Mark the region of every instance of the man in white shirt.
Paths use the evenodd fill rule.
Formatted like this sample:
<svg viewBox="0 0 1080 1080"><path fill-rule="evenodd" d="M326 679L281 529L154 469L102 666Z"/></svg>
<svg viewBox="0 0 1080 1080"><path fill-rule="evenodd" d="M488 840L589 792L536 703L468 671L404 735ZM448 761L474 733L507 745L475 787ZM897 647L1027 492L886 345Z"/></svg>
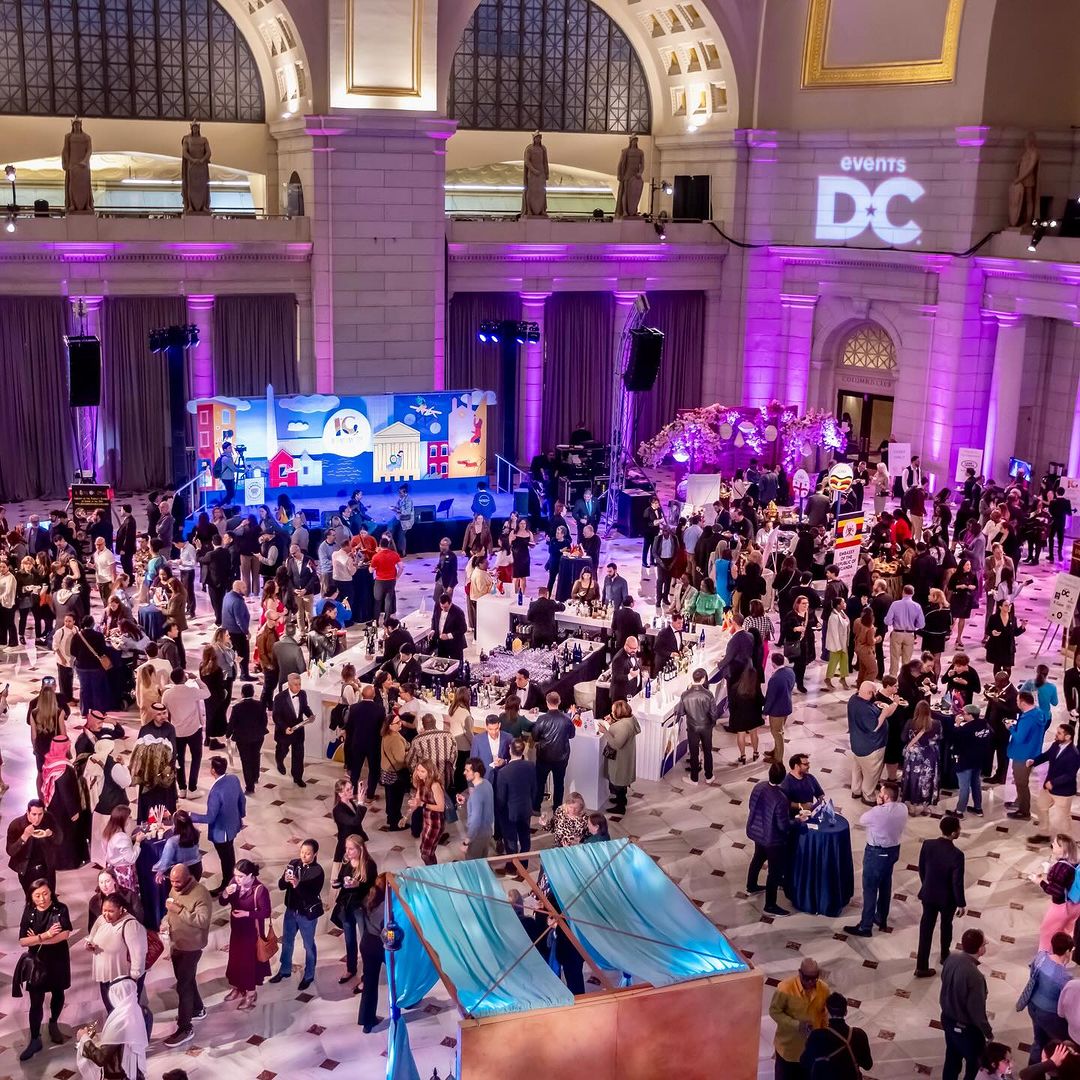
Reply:
<svg viewBox="0 0 1080 1080"><path fill-rule="evenodd" d="M99 593L103 606L107 604L111 593L116 574L116 561L114 553L106 546L104 538L99 536L94 543L93 561Z"/></svg>
<svg viewBox="0 0 1080 1080"><path fill-rule="evenodd" d="M203 714L200 703L209 697L210 692L202 680L178 669L170 672L170 684L162 693L162 703L167 709L176 733L177 779L180 797L196 797L199 767L201 763L203 739ZM191 756L190 771L185 775L186 757L189 750Z"/></svg>
<svg viewBox="0 0 1080 1080"><path fill-rule="evenodd" d="M186 613L188 617L194 617L196 611L195 588L195 574L198 564L198 553L191 538L181 541L179 560L179 576L186 593Z"/></svg>
<svg viewBox="0 0 1080 1080"><path fill-rule="evenodd" d="M63 623L55 630L53 638L53 648L57 665L57 680L60 693L69 704L74 698L74 666L71 651L71 645L77 633L74 616L69 613L64 616Z"/></svg>
<svg viewBox="0 0 1080 1080"><path fill-rule="evenodd" d="M909 820L908 809L901 800L898 782L886 780L879 785L877 793L877 805L861 815L860 825L868 831L862 869L863 908L858 925L844 927L844 932L853 936L871 937L874 924L882 931L886 930L892 892L893 868L899 856L901 841Z"/></svg>
<svg viewBox="0 0 1080 1080"><path fill-rule="evenodd" d="M156 682L159 690L164 691L169 685L173 667L169 661L160 657L157 644L152 642L146 648L145 652L147 659L136 672L136 685L143 668L150 667L155 673Z"/></svg>

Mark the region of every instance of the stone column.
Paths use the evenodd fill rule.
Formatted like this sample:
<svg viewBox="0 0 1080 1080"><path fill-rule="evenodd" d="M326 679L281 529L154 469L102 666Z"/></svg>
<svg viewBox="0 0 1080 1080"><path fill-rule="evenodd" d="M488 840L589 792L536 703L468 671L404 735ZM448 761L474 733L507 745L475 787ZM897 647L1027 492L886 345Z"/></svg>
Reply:
<svg viewBox="0 0 1080 1080"><path fill-rule="evenodd" d="M814 365L812 359L813 332L817 295L781 294L781 300L785 354L778 385L774 387L774 396L783 403L797 406L803 411L815 405L817 396L820 392L820 365Z"/></svg>
<svg viewBox="0 0 1080 1080"><path fill-rule="evenodd" d="M1018 420L1020 393L1023 374L1025 344L1027 327L1023 315L993 312L998 324L984 447L983 467L986 476L1000 483L1007 478L1009 458L1013 456Z"/></svg>
<svg viewBox="0 0 1080 1080"><path fill-rule="evenodd" d="M193 396L197 398L213 397L216 386L213 364L213 322L214 296L210 294L190 295L186 298L188 321L199 328L199 345L189 352L190 385Z"/></svg>
<svg viewBox="0 0 1080 1080"><path fill-rule="evenodd" d="M546 345L544 321L546 300L551 292L520 292L522 306L521 321L538 323L540 333L540 343L536 346L527 344L521 347L520 375L518 382L517 425L517 453L519 463L527 467L532 458L541 451L541 431L543 379Z"/></svg>
<svg viewBox="0 0 1080 1080"><path fill-rule="evenodd" d="M710 289L705 292L705 309L704 332L705 337L704 354L705 363L702 386L702 404L718 402L724 402L725 395L722 391L722 383L727 362L727 354L723 329L724 314L721 301L723 294L720 289Z"/></svg>

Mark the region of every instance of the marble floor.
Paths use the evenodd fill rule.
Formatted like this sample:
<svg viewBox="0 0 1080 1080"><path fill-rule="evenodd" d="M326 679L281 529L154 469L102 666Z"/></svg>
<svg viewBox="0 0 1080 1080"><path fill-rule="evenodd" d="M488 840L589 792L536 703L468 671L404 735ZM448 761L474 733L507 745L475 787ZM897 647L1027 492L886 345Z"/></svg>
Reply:
<svg viewBox="0 0 1080 1080"><path fill-rule="evenodd" d="M916 981L913 974L918 915L916 866L919 842L937 832L937 818L950 799L928 817L912 819L896 871L891 933L850 940L840 931L857 913L856 905L835 921L799 914L777 921L761 914L761 897L746 898L743 888L750 849L744 833L745 803L752 785L766 774L762 763L737 767L733 736L716 732L719 787L690 787L680 766L660 782L634 785L630 811L611 832L636 838L774 986L808 955L820 961L826 981L851 999L851 1020L868 1031L876 1063L869 1075L882 1080L940 1073L944 1042L936 1022L938 982ZM147 986L157 1022L149 1072L152 1077L179 1065L195 1080L313 1078L335 1073L371 1078L385 1073L385 1026L365 1038L355 1024L358 999L337 983L345 955L338 931L325 927L319 936L320 967L311 992L298 995L295 982L263 987L255 1011L240 1014L224 1002L228 919L219 914L199 974L209 1017L197 1026L196 1041L170 1053L158 1041L171 1031L176 1005L169 964L163 960L151 973ZM1015 1047L1025 1043L1031 1031L1025 1015L1014 1012L1047 899L1023 878L1045 855L1025 842L1032 826L1005 820L1002 802L1012 790L990 788L985 819L966 818L961 844L967 855L969 913L956 927L980 926L989 939L984 964L990 987L989 1007L997 1037ZM249 818L237 846L265 867L263 879L275 880L299 838L311 834L323 841L333 835L328 813L335 768L322 764L309 768L306 791L280 780L267 753L263 782L249 802ZM15 875L0 870L0 1079L20 1075L70 1080L74 1067L71 1044L48 1048L23 1067L16 1059L26 1040L25 1001L10 997L10 974L19 953L16 937L23 899ZM813 771L841 809L847 811L845 693L822 690L823 664L808 673L809 696L799 699L789 729L791 749L810 752ZM37 677L55 670L51 654L30 649L0 656L0 686L11 681L10 710L0 729L8 791L0 803L3 828L34 793L33 767L25 723L25 704ZM74 982L60 1026L69 1033L102 1011L81 939L93 873L89 868L61 876L59 895L69 904L77 930L72 946ZM408 1019L420 1076L451 1072L455 1055L456 1013L440 987ZM1031 571L1035 580L1019 600L1019 614L1030 626L1020 640L1016 677L1027 677L1036 662L1054 571L1044 565ZM378 831L376 814L370 847L381 868L392 870L419 862L412 837ZM430 590L432 558L410 557L399 592L399 611L411 611ZM615 537L606 541L604 555L618 561L635 590L638 586L640 542ZM202 594L188 645L205 640L212 619ZM766 1015L762 1023L761 1076L771 1076L771 1024ZM1040 656L1060 686L1061 654L1045 650ZM543 557L533 558L533 587L541 582ZM26 507L8 507L9 520L25 520ZM967 639L978 642L982 619L976 619ZM211 850L205 862L214 883L216 859ZM863 846L856 835L856 883ZM978 667L983 668L981 650L972 650Z"/></svg>

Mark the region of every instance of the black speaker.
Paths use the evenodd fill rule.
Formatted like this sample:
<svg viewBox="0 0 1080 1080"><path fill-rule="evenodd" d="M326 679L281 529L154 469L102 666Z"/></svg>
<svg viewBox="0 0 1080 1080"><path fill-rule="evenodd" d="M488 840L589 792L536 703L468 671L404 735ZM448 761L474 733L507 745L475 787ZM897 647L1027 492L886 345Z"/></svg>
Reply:
<svg viewBox="0 0 1080 1080"><path fill-rule="evenodd" d="M101 351L99 338L93 337L69 336L67 340L69 363L69 403L71 407L95 407L100 404L101 388Z"/></svg>
<svg viewBox="0 0 1080 1080"><path fill-rule="evenodd" d="M645 514L653 497L652 493L641 493L629 492L624 490L618 494L617 506L618 516L617 525L620 532L626 537L640 537L644 535Z"/></svg>
<svg viewBox="0 0 1080 1080"><path fill-rule="evenodd" d="M711 188L709 175L677 175L674 177L672 218L676 221L703 221L711 219Z"/></svg>
<svg viewBox="0 0 1080 1080"><path fill-rule="evenodd" d="M624 385L628 391L649 391L654 385L657 377L662 356L664 337L663 333L656 328L632 328L628 363L623 376Z"/></svg>

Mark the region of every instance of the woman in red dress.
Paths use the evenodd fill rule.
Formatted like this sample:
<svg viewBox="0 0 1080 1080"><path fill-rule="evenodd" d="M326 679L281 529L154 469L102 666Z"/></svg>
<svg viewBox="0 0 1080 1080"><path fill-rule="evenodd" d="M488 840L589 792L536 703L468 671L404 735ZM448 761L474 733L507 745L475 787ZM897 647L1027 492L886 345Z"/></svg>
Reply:
<svg viewBox="0 0 1080 1080"><path fill-rule="evenodd" d="M248 859L242 859L237 862L232 881L219 897L220 903L231 906L229 956L225 976L231 988L225 1000L238 1000L238 1010L254 1009L257 999L257 988L271 973L270 963L258 960L257 947L259 939L266 937L271 911L270 891L258 881L259 867Z"/></svg>

